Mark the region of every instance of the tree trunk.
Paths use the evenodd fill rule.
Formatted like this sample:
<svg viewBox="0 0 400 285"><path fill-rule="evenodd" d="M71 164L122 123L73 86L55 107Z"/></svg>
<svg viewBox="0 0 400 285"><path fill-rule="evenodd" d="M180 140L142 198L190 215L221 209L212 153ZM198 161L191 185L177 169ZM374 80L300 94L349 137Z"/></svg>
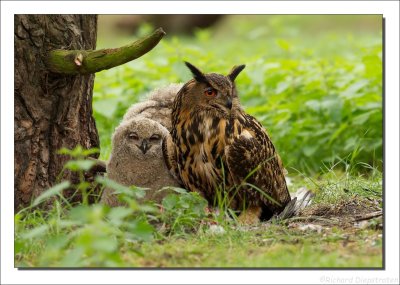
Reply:
<svg viewBox="0 0 400 285"><path fill-rule="evenodd" d="M14 24L14 58L15 62L14 109L14 147L14 175L15 211L26 206L43 191L53 185L68 157L57 154L57 150L63 147L72 148L79 144L86 148L100 147L96 126L92 114L92 94L94 79L94 75L63 75L49 72L46 66L46 55L50 50L61 49L90 50L96 47L97 15L15 15ZM66 173L63 178L73 180L72 173Z"/></svg>

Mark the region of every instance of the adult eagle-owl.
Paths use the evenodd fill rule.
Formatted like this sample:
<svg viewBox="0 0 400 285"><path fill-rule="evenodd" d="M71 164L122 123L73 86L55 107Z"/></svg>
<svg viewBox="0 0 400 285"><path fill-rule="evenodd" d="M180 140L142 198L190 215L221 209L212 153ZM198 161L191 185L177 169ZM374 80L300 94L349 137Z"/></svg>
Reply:
<svg viewBox="0 0 400 285"><path fill-rule="evenodd" d="M171 116L172 122L171 135L166 137L163 142L163 151L167 166L171 172L188 190L198 192L206 198L212 206L218 203L222 194L231 209L240 212L239 222L243 224L252 224L262 220L268 219L273 215L281 212L291 199L287 187L283 171L282 163L267 133L260 123L252 116L245 113L240 104L234 81L238 74L244 69L245 65L235 66L227 76L214 73L205 74L190 63L184 62L195 77L181 87L175 99Z"/></svg>

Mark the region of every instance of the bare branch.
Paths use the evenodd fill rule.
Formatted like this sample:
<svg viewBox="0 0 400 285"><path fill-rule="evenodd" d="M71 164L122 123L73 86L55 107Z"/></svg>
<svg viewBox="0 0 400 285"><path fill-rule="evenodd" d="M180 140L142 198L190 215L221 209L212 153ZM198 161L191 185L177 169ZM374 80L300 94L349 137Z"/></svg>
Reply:
<svg viewBox="0 0 400 285"><path fill-rule="evenodd" d="M359 215L354 218L354 221L360 221L367 220L377 217L382 216L383 214L382 210L378 210L380 211L371 212L373 213L368 213L363 215Z"/></svg>

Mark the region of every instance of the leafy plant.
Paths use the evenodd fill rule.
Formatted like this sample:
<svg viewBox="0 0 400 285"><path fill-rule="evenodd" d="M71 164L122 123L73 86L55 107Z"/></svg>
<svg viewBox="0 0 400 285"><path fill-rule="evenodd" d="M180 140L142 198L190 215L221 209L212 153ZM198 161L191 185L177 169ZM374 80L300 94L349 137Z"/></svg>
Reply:
<svg viewBox="0 0 400 285"><path fill-rule="evenodd" d="M126 187L104 177L96 177L97 185L86 185L84 179L83 172L89 170L92 165L93 161L82 159L86 155L94 152L97 150L83 150L80 146L72 150L62 149L61 153L70 155L74 159L66 163L65 168L80 173L81 180L76 186L67 181L62 182L44 192L34 200L30 207L22 210L15 216L15 251L17 266L22 267L31 265L25 264L22 257L32 254L37 255L35 266L83 267L112 266L125 266L118 251L123 248L129 249L141 255L139 243L152 241L155 229L149 222L150 215L158 210L151 205L141 204L136 201L143 196L143 189L136 187ZM74 187L78 190L90 192L90 188L99 186L113 188L120 196L121 201L125 202L126 206L111 208L102 204L90 204L84 199L81 205L75 206L70 204L62 194L63 190L69 187ZM27 211L54 197L58 197L60 199L53 199L53 206L47 210L38 208L32 211Z"/></svg>
<svg viewBox="0 0 400 285"><path fill-rule="evenodd" d="M58 176L58 180L60 180L66 170L72 171L77 173L79 178L79 183L73 186L82 196L82 202L84 205L88 205L88 198L91 193L88 191L91 187L90 183L86 181L84 176L84 172L88 171L95 165L94 161L85 158L92 154L99 153L99 149L95 148L89 149L83 149L81 145L77 145L74 149L61 148L58 153L63 155L67 155L72 158L64 165L62 170ZM92 187L93 189L96 187Z"/></svg>
<svg viewBox="0 0 400 285"><path fill-rule="evenodd" d="M202 224L207 220L206 208L208 204L206 200L200 196L197 192L188 192L184 189L172 187L167 188L177 192L167 195L162 201L162 209L160 218L163 223L163 228L169 235L173 234L177 235L181 234L197 232Z"/></svg>

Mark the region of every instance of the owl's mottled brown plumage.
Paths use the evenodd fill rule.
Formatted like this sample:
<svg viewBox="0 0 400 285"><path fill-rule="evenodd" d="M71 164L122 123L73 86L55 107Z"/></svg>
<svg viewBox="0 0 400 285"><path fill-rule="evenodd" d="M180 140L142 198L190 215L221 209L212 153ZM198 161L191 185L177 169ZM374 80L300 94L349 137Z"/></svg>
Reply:
<svg viewBox="0 0 400 285"><path fill-rule="evenodd" d="M164 140L163 151L168 168L182 183L188 190L200 192L211 204L216 203L217 189L222 189L229 198L229 206L234 209L243 212L239 218L243 223L253 223L260 218L269 219L272 215L280 213L290 200L290 196L286 184L281 160L267 133L260 123L253 117L245 113L240 104L234 81L236 77L243 69L244 65L234 67L228 76L214 73L204 74L190 63L186 63L195 78L186 83L176 95L172 112L172 128L171 135Z"/></svg>

